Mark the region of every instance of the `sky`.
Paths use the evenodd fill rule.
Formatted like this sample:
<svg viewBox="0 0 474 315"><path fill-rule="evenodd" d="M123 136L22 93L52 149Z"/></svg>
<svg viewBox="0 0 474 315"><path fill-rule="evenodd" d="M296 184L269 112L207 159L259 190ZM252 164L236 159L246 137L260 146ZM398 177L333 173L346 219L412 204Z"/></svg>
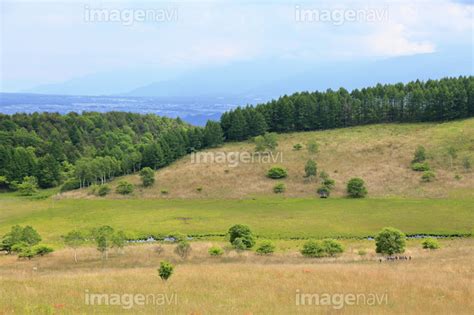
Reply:
<svg viewBox="0 0 474 315"><path fill-rule="evenodd" d="M372 61L408 56L463 51L473 54L473 6L470 1L437 0L431 1L260 1L188 1L172 2L150 1L1 1L1 39L0 43L1 75L0 92L19 92L67 82L74 88L74 82L87 80L101 86L105 92L124 92L153 82L171 80L192 72L242 63L274 62L301 68L330 63ZM466 64L467 72L473 73L472 64Z"/></svg>

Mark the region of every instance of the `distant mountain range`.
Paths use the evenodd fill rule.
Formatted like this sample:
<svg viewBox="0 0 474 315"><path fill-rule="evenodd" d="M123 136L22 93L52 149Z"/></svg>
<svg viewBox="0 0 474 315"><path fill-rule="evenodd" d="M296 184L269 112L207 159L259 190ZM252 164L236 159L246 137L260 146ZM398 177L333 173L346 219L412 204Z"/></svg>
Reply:
<svg viewBox="0 0 474 315"><path fill-rule="evenodd" d="M382 83L406 82L417 79L424 80L450 76L473 75L473 64L472 51L460 50L454 54L437 53L416 55L373 61L319 63L309 64L286 60L280 60L241 62L183 72L170 73L138 71L128 71L94 75L61 83L37 87L24 92L31 93L73 95L101 95L163 97L169 98L178 97L201 97L231 99L239 104L263 102L282 95L305 90L312 91L343 87L349 90Z"/></svg>

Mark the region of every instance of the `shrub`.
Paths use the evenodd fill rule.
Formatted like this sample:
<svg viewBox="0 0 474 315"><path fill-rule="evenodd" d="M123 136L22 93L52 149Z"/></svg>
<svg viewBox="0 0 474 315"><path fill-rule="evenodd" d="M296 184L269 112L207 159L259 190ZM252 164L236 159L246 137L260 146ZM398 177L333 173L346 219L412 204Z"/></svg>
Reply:
<svg viewBox="0 0 474 315"><path fill-rule="evenodd" d="M332 257L343 252L345 250L344 249L341 243L335 240L329 239L327 239L322 241L322 247L325 253L326 254Z"/></svg>
<svg viewBox="0 0 474 315"><path fill-rule="evenodd" d="M425 161L426 159L426 152L424 147L420 145L420 147L419 145L415 151L414 156L412 163L421 163Z"/></svg>
<svg viewBox="0 0 474 315"><path fill-rule="evenodd" d="M166 189L163 189L159 192L161 192L161 194L166 195L170 192Z"/></svg>
<svg viewBox="0 0 474 315"><path fill-rule="evenodd" d="M424 171L421 177L421 181L424 182L430 182L434 181L434 180L436 176L434 172L430 171Z"/></svg>
<svg viewBox="0 0 474 315"><path fill-rule="evenodd" d="M54 251L53 248L49 247L45 245L37 245L32 248L32 251L34 254L35 255L43 256L53 252Z"/></svg>
<svg viewBox="0 0 474 315"><path fill-rule="evenodd" d="M30 246L25 242L21 242L14 244L11 248L11 252L16 253L20 253L28 249L30 249Z"/></svg>
<svg viewBox="0 0 474 315"><path fill-rule="evenodd" d="M249 227L245 225L239 224L238 224L231 227L228 232L229 236L230 243L235 246L234 242L238 237L245 246L245 250L251 248L255 245L255 241L252 233Z"/></svg>
<svg viewBox="0 0 474 315"><path fill-rule="evenodd" d="M153 185L155 181L154 175L154 171L150 168L148 167L144 167L139 173L144 187L149 187Z"/></svg>
<svg viewBox="0 0 474 315"><path fill-rule="evenodd" d="M335 184L335 180L328 178L327 178L323 180L323 185L330 189L331 191L334 188Z"/></svg>
<svg viewBox="0 0 474 315"><path fill-rule="evenodd" d="M269 255L274 253L275 249L275 245L270 241L265 241L260 244L260 245L256 250L257 253L261 255Z"/></svg>
<svg viewBox="0 0 474 315"><path fill-rule="evenodd" d="M317 176L317 165L315 161L311 159L309 159L306 164L305 167L305 177L310 178Z"/></svg>
<svg viewBox="0 0 474 315"><path fill-rule="evenodd" d="M173 273L174 269L173 265L169 262L165 261L161 261L163 262L160 262L160 266L158 270L159 275L161 279L165 281L169 279Z"/></svg>
<svg viewBox="0 0 474 315"><path fill-rule="evenodd" d="M464 171L469 171L472 167L470 158L466 156L466 157L463 158L463 163L462 161L463 167L466 170Z"/></svg>
<svg viewBox="0 0 474 315"><path fill-rule="evenodd" d="M301 254L306 257L310 257L314 258L323 257L325 254L324 250L320 242L318 242L310 240L305 243L301 251Z"/></svg>
<svg viewBox="0 0 474 315"><path fill-rule="evenodd" d="M97 195L102 197L107 195L111 190L110 186L106 184L102 184L104 185L100 185L97 190Z"/></svg>
<svg viewBox="0 0 474 315"><path fill-rule="evenodd" d="M38 185L36 177L32 176L25 176L22 183L17 185L17 189L20 195L23 196L30 196L37 192L38 190Z"/></svg>
<svg viewBox="0 0 474 315"><path fill-rule="evenodd" d="M411 169L414 171L422 172L423 171L429 171L430 169L430 167L428 163L426 162L422 162L424 163L414 163L411 165Z"/></svg>
<svg viewBox="0 0 474 315"><path fill-rule="evenodd" d="M223 255L224 252L222 248L216 246L212 246L214 247L209 248L208 253L212 256L219 256Z"/></svg>
<svg viewBox="0 0 474 315"><path fill-rule="evenodd" d="M38 244L41 240L40 236L35 229L30 226L23 227L16 225L12 226L10 231L2 237L0 244L0 250L7 251L5 252L10 253L13 251L21 251L21 247L29 247Z"/></svg>
<svg viewBox="0 0 474 315"><path fill-rule="evenodd" d="M298 151L300 151L301 150L303 146L299 143L298 143L294 145L293 146L293 150Z"/></svg>
<svg viewBox="0 0 474 315"><path fill-rule="evenodd" d="M347 184L347 192L349 196L349 197L356 198L362 198L366 196L367 194L367 189L366 189L364 181L360 178L351 178Z"/></svg>
<svg viewBox="0 0 474 315"><path fill-rule="evenodd" d="M180 240L182 241L179 241L175 249L175 253L183 259L186 259L189 255L191 252L191 246L189 242L185 240Z"/></svg>
<svg viewBox="0 0 474 315"><path fill-rule="evenodd" d="M266 152L273 151L278 145L277 139L277 135L274 133L266 133L263 135L261 135L254 138L254 141L256 145L255 150L257 152Z"/></svg>
<svg viewBox="0 0 474 315"><path fill-rule="evenodd" d="M286 187L284 183L280 183L276 184L273 188L274 193L284 193L286 189Z"/></svg>
<svg viewBox="0 0 474 315"><path fill-rule="evenodd" d="M310 140L307 145L307 149L310 154L314 154L318 153L319 149L319 145L318 144L315 140Z"/></svg>
<svg viewBox="0 0 474 315"><path fill-rule="evenodd" d="M272 167L267 173L267 177L271 178L272 179L277 179L286 178L288 174L287 175L287 171L284 168L280 167Z"/></svg>
<svg viewBox="0 0 474 315"><path fill-rule="evenodd" d="M25 258L30 259L34 257L36 255L30 247L26 247L18 254L18 258Z"/></svg>
<svg viewBox="0 0 474 315"><path fill-rule="evenodd" d="M426 238L422 243L422 247L425 249L429 249L431 250L438 249L440 246L437 240L433 238Z"/></svg>
<svg viewBox="0 0 474 315"><path fill-rule="evenodd" d="M323 185L324 186L320 186L317 190L318 195L319 193L320 198L328 198L330 195L330 190L327 186Z"/></svg>
<svg viewBox="0 0 474 315"><path fill-rule="evenodd" d="M197 186L196 191L200 193L201 191L202 193L203 188L202 187L198 187Z"/></svg>
<svg viewBox="0 0 474 315"><path fill-rule="evenodd" d="M358 255L363 256L365 256L367 253L368 252L364 249L359 249L358 251Z"/></svg>
<svg viewBox="0 0 474 315"><path fill-rule="evenodd" d="M133 184L130 183L126 181L121 181L118 184L117 188L116 186L116 192L123 195L129 194L133 192L134 188Z"/></svg>
<svg viewBox="0 0 474 315"><path fill-rule="evenodd" d="M321 180L325 181L323 180L329 179L329 175L324 171L321 171L319 176L321 179Z"/></svg>
<svg viewBox="0 0 474 315"><path fill-rule="evenodd" d="M80 188L80 184L79 180L75 179L69 179L61 186L60 191L60 192L64 192L73 190L78 189Z"/></svg>
<svg viewBox="0 0 474 315"><path fill-rule="evenodd" d="M232 246L237 250L246 250L247 248L246 244L245 243L243 238L238 237L237 239L236 237L232 243Z"/></svg>
<svg viewBox="0 0 474 315"><path fill-rule="evenodd" d="M376 252L384 254L392 255L395 253L403 253L405 248L406 236L401 231L394 228L387 227L382 229L375 238L376 246Z"/></svg>

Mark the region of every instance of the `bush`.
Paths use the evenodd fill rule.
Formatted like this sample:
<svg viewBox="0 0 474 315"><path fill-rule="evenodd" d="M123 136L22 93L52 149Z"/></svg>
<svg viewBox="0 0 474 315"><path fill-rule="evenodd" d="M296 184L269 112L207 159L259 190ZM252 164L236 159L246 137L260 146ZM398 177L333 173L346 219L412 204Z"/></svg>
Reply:
<svg viewBox="0 0 474 315"><path fill-rule="evenodd" d="M36 255L30 247L26 247L28 248L24 248L18 255L18 258L25 258L30 259L34 257Z"/></svg>
<svg viewBox="0 0 474 315"><path fill-rule="evenodd" d="M335 180L328 178L327 178L323 180L323 185L330 189L331 191L334 188L335 184Z"/></svg>
<svg viewBox="0 0 474 315"><path fill-rule="evenodd" d="M318 153L319 149L319 146L317 142L313 140L312 140L307 143L307 149L310 154L314 154Z"/></svg>
<svg viewBox="0 0 474 315"><path fill-rule="evenodd" d="M298 151L300 151L301 150L303 146L299 143L298 143L294 145L293 146L293 150Z"/></svg>
<svg viewBox="0 0 474 315"><path fill-rule="evenodd" d="M327 239L322 241L322 247L325 253L326 254L332 257L343 252L345 250L344 249L341 243L335 240L329 239Z"/></svg>
<svg viewBox="0 0 474 315"><path fill-rule="evenodd" d="M434 172L430 171L424 171L421 177L421 181L424 182L431 182L435 180L436 176Z"/></svg>
<svg viewBox="0 0 474 315"><path fill-rule="evenodd" d="M302 248L301 253L303 256L308 257L316 258L325 256L325 253L323 248L320 242L318 242L310 240L305 243Z"/></svg>
<svg viewBox="0 0 474 315"><path fill-rule="evenodd" d="M403 253L405 248L406 236L401 231L394 228L387 227L382 229L379 233L375 238L376 246L376 252L384 254L392 255L396 253Z"/></svg>
<svg viewBox="0 0 474 315"><path fill-rule="evenodd" d="M286 189L286 187L284 183L280 183L276 184L273 188L274 193L284 193Z"/></svg>
<svg viewBox="0 0 474 315"><path fill-rule="evenodd" d="M30 196L37 192L38 190L38 185L36 177L32 176L25 176L22 183L17 185L17 189L20 195L23 196Z"/></svg>
<svg viewBox="0 0 474 315"><path fill-rule="evenodd" d="M412 163L421 163L425 161L426 159L426 152L424 147L420 145L420 147L419 145L415 151L414 156Z"/></svg>
<svg viewBox="0 0 474 315"><path fill-rule="evenodd" d="M363 256L365 256L367 253L368 252L364 249L359 249L358 251L358 255Z"/></svg>
<svg viewBox="0 0 474 315"><path fill-rule="evenodd" d="M317 190L318 195L319 193L320 198L328 198L330 195L330 190L327 186L323 185L324 186L320 186Z"/></svg>
<svg viewBox="0 0 474 315"><path fill-rule="evenodd" d="M49 247L45 245L37 245L32 248L32 251L34 254L35 255L43 256L53 252L54 251L53 248Z"/></svg>
<svg viewBox="0 0 474 315"><path fill-rule="evenodd" d="M255 241L252 233L249 227L245 225L238 224L231 227L228 232L229 236L230 243L235 246L234 242L236 239L240 239L240 240L244 245L246 250L247 249L251 248L255 245Z"/></svg>
<svg viewBox="0 0 474 315"><path fill-rule="evenodd" d="M159 192L161 192L161 194L166 195L170 192L166 189L163 189Z"/></svg>
<svg viewBox="0 0 474 315"><path fill-rule="evenodd" d="M60 192L64 192L73 190L78 189L80 188L80 184L79 180L75 179L69 179L61 186L60 191Z"/></svg>
<svg viewBox="0 0 474 315"><path fill-rule="evenodd" d="M245 243L243 238L237 237L239 238L234 239L233 243L232 241L232 245L236 250L240 250L239 251L248 249L246 244Z"/></svg>
<svg viewBox="0 0 474 315"><path fill-rule="evenodd" d="M423 171L429 171L430 169L430 167L428 163L426 162L422 163L414 163L411 165L411 169L414 171L422 172Z"/></svg>
<svg viewBox="0 0 474 315"><path fill-rule="evenodd" d="M107 195L111 190L110 186L106 184L102 184L104 185L100 185L97 189L97 196L101 196L102 197Z"/></svg>
<svg viewBox="0 0 474 315"><path fill-rule="evenodd" d="M160 266L158 270L159 275L161 279L165 281L169 279L173 273L174 269L173 265L169 262L165 261L161 261L163 262L160 262Z"/></svg>
<svg viewBox="0 0 474 315"><path fill-rule="evenodd" d="M179 241L175 249L175 253L183 259L186 259L189 255L191 252L191 246L189 242L185 240L180 240L182 241Z"/></svg>
<svg viewBox="0 0 474 315"><path fill-rule="evenodd" d="M256 250L257 253L261 255L268 255L273 254L275 250L275 246L272 242L268 241L264 241L266 242L262 242L258 248Z"/></svg>
<svg viewBox="0 0 474 315"><path fill-rule="evenodd" d="M429 249L431 250L438 249L440 246L437 240L433 238L426 238L422 243L422 247L425 249Z"/></svg>
<svg viewBox="0 0 474 315"><path fill-rule="evenodd" d="M349 196L349 197L356 198L362 198L366 196L367 194L367 189L366 189L364 181L360 178L351 178L347 184L347 192Z"/></svg>
<svg viewBox="0 0 474 315"><path fill-rule="evenodd" d="M144 167L140 172L139 174L141 178L143 186L145 187L149 187L153 185L155 181L154 175L154 171L150 168L148 167Z"/></svg>
<svg viewBox="0 0 474 315"><path fill-rule="evenodd" d="M222 248L216 246L212 246L214 247L209 248L208 253L212 256L219 256L223 255L224 252Z"/></svg>
<svg viewBox="0 0 474 315"><path fill-rule="evenodd" d="M203 188L201 187L197 187L196 190L198 193L202 192Z"/></svg>
<svg viewBox="0 0 474 315"><path fill-rule="evenodd" d="M272 179L277 179L286 178L288 174L287 175L287 171L284 168L280 167L272 167L267 173L267 177L271 178Z"/></svg>
<svg viewBox="0 0 474 315"><path fill-rule="evenodd" d="M118 184L117 188L116 186L116 192L120 194L125 195L129 194L133 192L134 188L133 184L130 183L126 181L120 181Z"/></svg>
<svg viewBox="0 0 474 315"><path fill-rule="evenodd" d="M466 156L466 157L463 158L463 162L462 162L464 170L467 171L469 171L472 167L470 158Z"/></svg>
<svg viewBox="0 0 474 315"><path fill-rule="evenodd" d="M309 159L306 164L305 167L305 177L309 178L316 177L317 175L317 165L315 161L311 159Z"/></svg>

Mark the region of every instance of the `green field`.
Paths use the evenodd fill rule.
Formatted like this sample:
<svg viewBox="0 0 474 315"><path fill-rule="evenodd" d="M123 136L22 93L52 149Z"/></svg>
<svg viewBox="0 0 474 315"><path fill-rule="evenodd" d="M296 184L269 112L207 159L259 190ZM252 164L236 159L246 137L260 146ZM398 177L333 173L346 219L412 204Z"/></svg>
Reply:
<svg viewBox="0 0 474 315"><path fill-rule="evenodd" d="M122 229L135 238L151 235L159 236L177 232L209 238L225 234L230 226L237 223L248 224L259 237L276 239L339 237L365 237L374 234L384 226L394 226L409 234L472 234L474 221L474 199L369 199L357 200L338 198L324 200L318 199L306 199L264 198L240 200L140 200L136 199L124 200L55 200L50 198L42 200L32 200L4 194L0 200L0 234L6 233L13 224L31 225L37 229L47 243L59 244L61 235L75 228L86 230L97 226L106 224L118 229Z"/></svg>

